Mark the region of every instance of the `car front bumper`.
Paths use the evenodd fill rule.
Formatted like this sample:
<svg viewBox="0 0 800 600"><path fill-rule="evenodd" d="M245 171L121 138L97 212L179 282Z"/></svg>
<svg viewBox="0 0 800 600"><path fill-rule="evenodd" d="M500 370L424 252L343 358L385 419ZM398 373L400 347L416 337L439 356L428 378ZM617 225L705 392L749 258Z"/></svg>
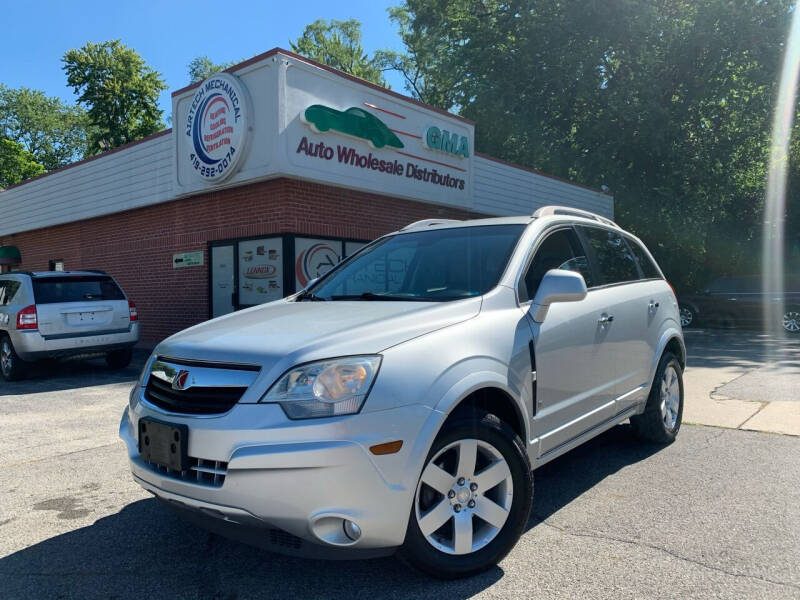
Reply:
<svg viewBox="0 0 800 600"><path fill-rule="evenodd" d="M238 404L223 416L201 417L165 413L141 399L138 385L133 391L131 406L125 410L120 426L120 437L125 441L134 480L167 504L217 525L231 525L255 535L274 536L271 527L288 533L313 549L300 553L326 555L324 550L348 553L398 547L403 543L422 458L417 437L439 420L437 412L418 404L338 418L289 421L279 406L268 404ZM227 464L223 483L217 487L160 471L142 460L138 450L138 420L144 416L189 427L188 454L212 464ZM403 447L395 454L376 456L368 450L373 445L403 439ZM342 535L343 519L357 523L362 535L354 542Z"/></svg>

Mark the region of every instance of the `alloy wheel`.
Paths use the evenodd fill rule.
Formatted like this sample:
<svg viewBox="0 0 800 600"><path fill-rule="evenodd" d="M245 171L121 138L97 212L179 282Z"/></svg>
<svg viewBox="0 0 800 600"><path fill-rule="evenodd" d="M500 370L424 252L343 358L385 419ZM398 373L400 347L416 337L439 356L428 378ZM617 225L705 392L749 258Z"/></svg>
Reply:
<svg viewBox="0 0 800 600"><path fill-rule="evenodd" d="M782 323L784 330L790 333L796 333L800 332L800 312L794 311L788 311L783 315Z"/></svg>
<svg viewBox="0 0 800 600"><path fill-rule="evenodd" d="M679 314L681 326L685 328L690 326L693 321L694 316L692 311L685 307L680 307Z"/></svg>
<svg viewBox="0 0 800 600"><path fill-rule="evenodd" d="M430 544L444 553L458 555L468 554L482 549L496 537L508 519L513 497L513 481L509 466L502 454L492 445L484 440L462 439L443 447L425 466L417 489L415 501L415 513L419 529Z"/></svg>
<svg viewBox="0 0 800 600"><path fill-rule="evenodd" d="M669 432L673 430L677 421L680 407L680 386L677 373L674 367L670 365L665 369L660 386L660 408L663 421L666 428Z"/></svg>
<svg viewBox="0 0 800 600"><path fill-rule="evenodd" d="M3 374L7 375L11 372L13 358L12 357L10 344L8 340L4 340L0 346L0 368Z"/></svg>

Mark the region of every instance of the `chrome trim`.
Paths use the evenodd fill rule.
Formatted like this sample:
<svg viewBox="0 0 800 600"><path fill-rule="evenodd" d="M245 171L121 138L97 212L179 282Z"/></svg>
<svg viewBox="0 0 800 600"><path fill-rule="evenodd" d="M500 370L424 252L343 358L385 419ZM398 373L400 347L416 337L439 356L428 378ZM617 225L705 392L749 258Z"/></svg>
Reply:
<svg viewBox="0 0 800 600"><path fill-rule="evenodd" d="M258 376L258 372L250 370L206 367L188 367L180 362L169 362L158 357L150 366L149 374L169 385L173 386L176 376L182 371L188 371L187 383L181 389L188 389L192 387L239 387L246 388L250 386Z"/></svg>

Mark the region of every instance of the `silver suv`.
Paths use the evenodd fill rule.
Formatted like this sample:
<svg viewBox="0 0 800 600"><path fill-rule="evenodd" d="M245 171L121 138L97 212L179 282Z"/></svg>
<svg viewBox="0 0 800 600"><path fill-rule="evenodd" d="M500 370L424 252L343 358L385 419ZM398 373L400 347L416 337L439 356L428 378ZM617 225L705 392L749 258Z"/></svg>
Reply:
<svg viewBox="0 0 800 600"><path fill-rule="evenodd" d="M434 576L449 578L469 575L491 567L507 554L524 531L532 504L532 471L627 418L640 439L665 444L674 440L681 423L685 351L675 295L641 241L603 217L562 207L547 207L528 217L459 221L425 220L378 239L292 297L211 320L170 337L156 348L132 392L120 426L135 481L180 513L215 530L285 552L322 556L375 555L399 550L405 560Z"/></svg>
<svg viewBox="0 0 800 600"><path fill-rule="evenodd" d="M133 302L129 301L113 278L101 271L73 271L69 272L13 272L0 275L0 374L7 380L16 380L25 376L29 363L42 358L86 357L103 356L111 368L126 368L131 360L131 349L139 339L138 312Z"/></svg>

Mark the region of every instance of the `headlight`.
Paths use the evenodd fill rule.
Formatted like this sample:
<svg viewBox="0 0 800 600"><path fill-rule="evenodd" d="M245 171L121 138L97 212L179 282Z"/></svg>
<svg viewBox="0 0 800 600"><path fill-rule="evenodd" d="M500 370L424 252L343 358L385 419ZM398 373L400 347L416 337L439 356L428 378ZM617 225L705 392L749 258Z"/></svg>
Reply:
<svg viewBox="0 0 800 600"><path fill-rule="evenodd" d="M289 419L306 419L353 414L359 411L369 392L381 362L381 356L356 356L322 361L306 364L290 369L270 388L261 401L267 403L279 403Z"/></svg>

